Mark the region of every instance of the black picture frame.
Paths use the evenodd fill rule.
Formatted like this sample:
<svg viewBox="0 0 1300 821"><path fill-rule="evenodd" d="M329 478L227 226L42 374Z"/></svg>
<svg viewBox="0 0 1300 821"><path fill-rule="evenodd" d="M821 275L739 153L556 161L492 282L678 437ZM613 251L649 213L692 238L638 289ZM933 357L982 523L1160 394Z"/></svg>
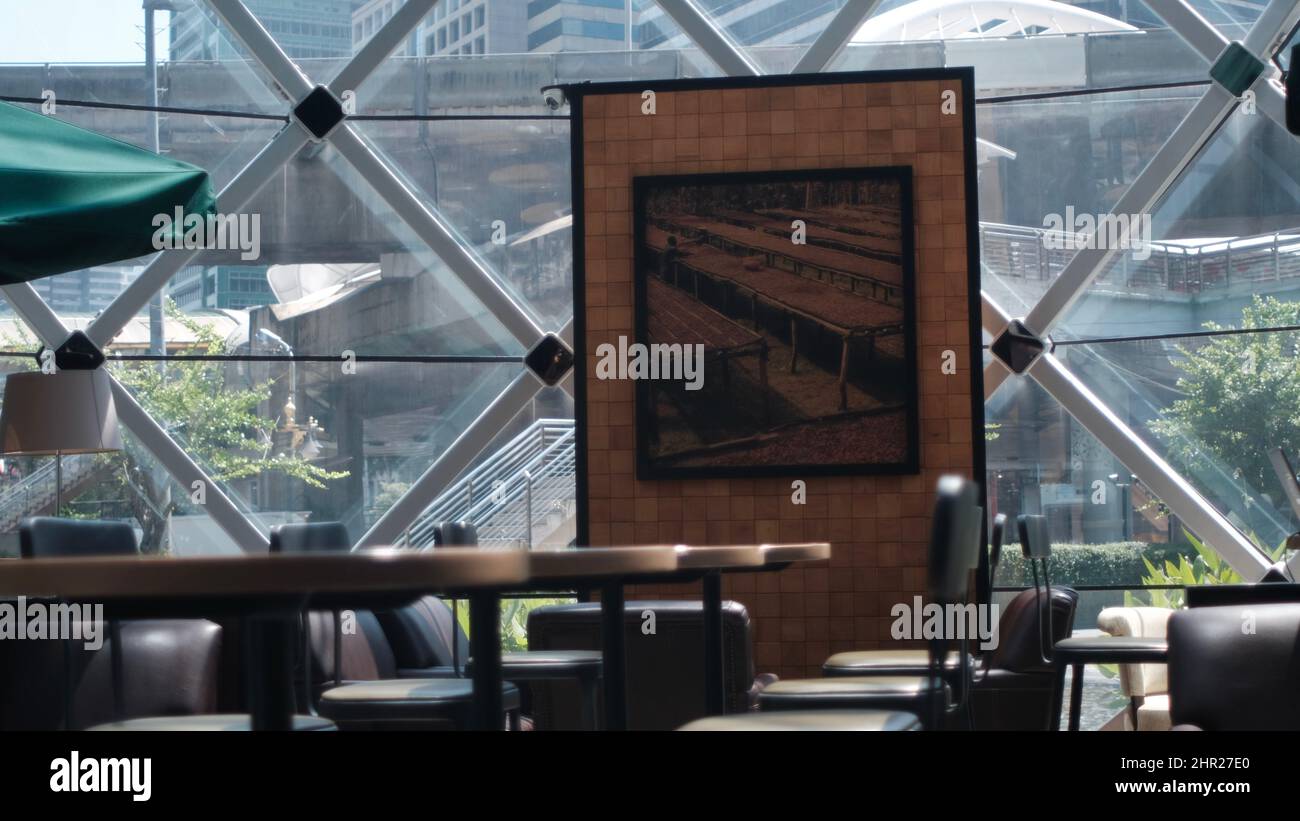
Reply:
<svg viewBox="0 0 1300 821"><path fill-rule="evenodd" d="M633 308L634 339L629 341L649 344L647 271L652 261L646 243L647 199L658 189L722 186L758 186L784 183L886 181L897 185L900 208L900 266L902 270L903 347L904 459L887 462L802 463L734 466L667 466L656 464L651 452L653 427L657 420L652 398L654 385L645 379L635 381L636 478L640 480L703 479L729 478L894 475L910 475L920 473L919 396L917 373L917 323L913 175L911 166L858 166L850 167L639 176L632 178L633 262L634 303Z"/></svg>

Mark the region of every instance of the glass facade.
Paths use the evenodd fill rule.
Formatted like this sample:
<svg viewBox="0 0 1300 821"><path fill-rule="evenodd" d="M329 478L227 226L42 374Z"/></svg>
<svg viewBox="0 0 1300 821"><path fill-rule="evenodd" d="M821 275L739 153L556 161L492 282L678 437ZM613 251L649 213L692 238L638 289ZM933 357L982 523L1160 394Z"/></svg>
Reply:
<svg viewBox="0 0 1300 821"><path fill-rule="evenodd" d="M165 287L164 364L129 359L152 349L150 319L143 311L109 345L113 372L257 527L306 516L343 519L357 540L374 528L416 540L432 513L408 522L384 521L384 512L413 487L428 510L458 511L486 503L501 520L493 539L537 543L563 532L572 513L572 399L560 388L517 387L531 333L564 332L573 316L568 109L551 110L538 89L560 82L709 76L722 73L683 24L649 1L517 3L513 23L494 0L440 3L356 86L350 140L305 144L282 163L249 166L287 124L286 90L217 13L197 0L160 16L155 113L141 63L0 63L0 95L35 109L47 89L60 101L52 116L203 166L221 188L255 171L261 184L243 210L259 218L259 257L209 249L186 261ZM1258 578L1280 542L1298 526L1260 451L1300 445L1290 430L1300 292L1300 162L1266 92L1206 117L1209 62L1142 3L1077 3L1133 30L1055 33L1031 26L1013 37L847 43L824 67L829 71L974 64L978 91L980 236L984 293L1008 315L1040 319L1057 347L1050 355L1113 418L1115 428L1081 424L1077 396L1056 396L1031 373L1007 378L989 354L989 512L1043 512L1056 541L1079 552L1062 581L1111 588L1107 602L1153 581L1141 558L1193 557L1196 542L1220 552L1245 577ZM229 522L190 503L135 433L125 456L92 459L64 493L66 510L133 521L158 549L185 551ZM247 8L313 83L334 78L404 3L246 2ZM790 71L843 3L704 2L705 21L725 32L764 71ZM154 261L146 258L36 282L36 292L69 328L89 325ZM1085 272L1051 234L1066 214L1100 216L1136 201L1133 224L1151 226L1143 247L1110 255ZM19 516L50 508L34 496L41 460L20 460L0 502L9 550ZM5 305L5 368L26 369L40 334L24 324L10 299ZM1242 37L1261 18L1257 5L1239 2L1222 14L1203 12L1214 37ZM220 395L239 434L205 440L191 402ZM548 478L526 511L522 491L491 501L493 482L518 490L520 477L502 453ZM1194 528L1195 509L1211 510L1255 550L1254 559L1225 544L1223 533ZM1165 149L1199 117L1206 137L1172 164ZM1120 434L1136 436L1153 458L1125 465L1113 452ZM1167 467L1187 482L1186 494L1162 500L1152 488ZM462 435L474 443L472 459L441 465L439 456ZM1233 379L1232 362L1270 379L1251 393ZM17 27L50 25L61 4L52 2ZM514 405L490 417L509 424L478 424L504 390ZM1274 58L1289 31L1264 41ZM1076 287L1062 301L1062 276Z"/></svg>

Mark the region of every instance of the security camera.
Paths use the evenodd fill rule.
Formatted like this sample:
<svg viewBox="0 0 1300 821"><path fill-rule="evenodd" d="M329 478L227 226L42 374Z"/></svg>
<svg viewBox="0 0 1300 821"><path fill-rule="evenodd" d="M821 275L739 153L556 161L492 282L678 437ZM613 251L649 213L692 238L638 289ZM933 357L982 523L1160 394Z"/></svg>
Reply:
<svg viewBox="0 0 1300 821"><path fill-rule="evenodd" d="M559 109L566 104L567 101L563 89L557 86L549 86L542 89L543 97L548 108L554 111Z"/></svg>

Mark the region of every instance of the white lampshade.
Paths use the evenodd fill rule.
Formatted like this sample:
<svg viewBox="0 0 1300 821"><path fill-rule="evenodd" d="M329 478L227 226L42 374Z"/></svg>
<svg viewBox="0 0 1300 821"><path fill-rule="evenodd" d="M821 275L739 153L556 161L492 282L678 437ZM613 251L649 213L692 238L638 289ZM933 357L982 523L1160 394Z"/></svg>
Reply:
<svg viewBox="0 0 1300 821"><path fill-rule="evenodd" d="M6 455L76 454L121 450L123 447L108 374L101 369L88 370L62 370L49 374L36 371L10 374L6 379L0 416L0 452Z"/></svg>

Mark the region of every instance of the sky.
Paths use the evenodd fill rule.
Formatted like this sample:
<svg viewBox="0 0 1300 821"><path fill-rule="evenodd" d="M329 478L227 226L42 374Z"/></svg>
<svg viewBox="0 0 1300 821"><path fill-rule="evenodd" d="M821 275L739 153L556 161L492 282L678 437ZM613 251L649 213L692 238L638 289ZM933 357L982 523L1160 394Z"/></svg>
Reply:
<svg viewBox="0 0 1300 821"><path fill-rule="evenodd" d="M141 0L0 0L0 63L87 62L143 62L143 13ZM167 45L166 23L171 15L159 12L154 16L160 30L156 40L160 57L165 57Z"/></svg>

